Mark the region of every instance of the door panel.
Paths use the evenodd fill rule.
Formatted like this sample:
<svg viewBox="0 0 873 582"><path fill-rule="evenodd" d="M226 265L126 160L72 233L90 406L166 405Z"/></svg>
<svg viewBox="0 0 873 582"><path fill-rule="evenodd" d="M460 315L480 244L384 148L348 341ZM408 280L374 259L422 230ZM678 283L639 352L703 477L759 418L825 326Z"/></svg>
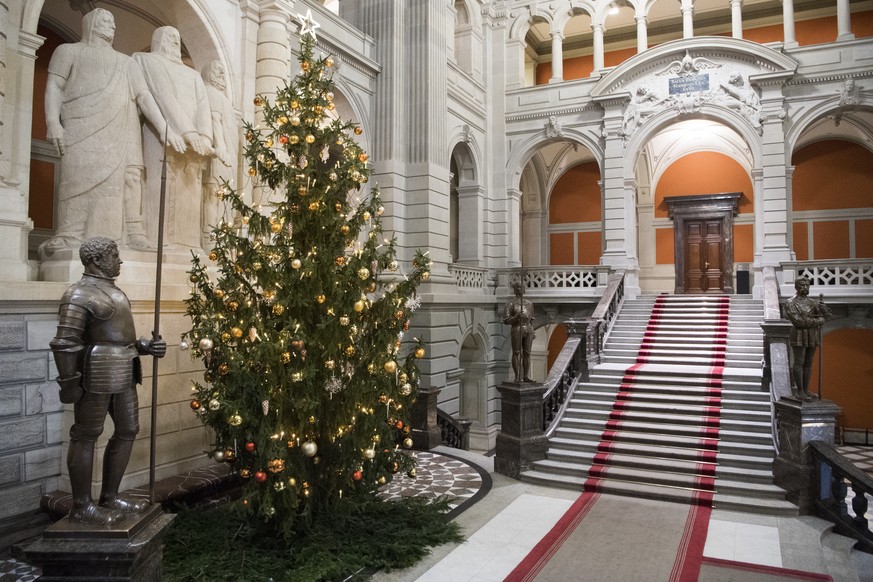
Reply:
<svg viewBox="0 0 873 582"><path fill-rule="evenodd" d="M685 252L685 292L690 293L723 292L723 255L724 245L721 219L714 220L689 220L685 222L686 231L685 238L686 247Z"/></svg>

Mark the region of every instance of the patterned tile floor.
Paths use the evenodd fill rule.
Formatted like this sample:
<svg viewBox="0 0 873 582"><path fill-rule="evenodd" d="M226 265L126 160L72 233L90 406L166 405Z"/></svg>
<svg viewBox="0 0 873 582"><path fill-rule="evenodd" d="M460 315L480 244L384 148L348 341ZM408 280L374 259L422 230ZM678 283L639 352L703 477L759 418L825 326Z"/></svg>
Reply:
<svg viewBox="0 0 873 582"><path fill-rule="evenodd" d="M416 478L403 475L388 484L380 494L385 499L423 495L432 497L447 496L454 499L448 504L452 509L448 516L453 517L477 501L488 492L491 486L491 477L486 471L467 462L445 454L431 452L417 451L411 453L417 458ZM40 570L30 565L12 558L0 559L0 582L35 582L41 574Z"/></svg>

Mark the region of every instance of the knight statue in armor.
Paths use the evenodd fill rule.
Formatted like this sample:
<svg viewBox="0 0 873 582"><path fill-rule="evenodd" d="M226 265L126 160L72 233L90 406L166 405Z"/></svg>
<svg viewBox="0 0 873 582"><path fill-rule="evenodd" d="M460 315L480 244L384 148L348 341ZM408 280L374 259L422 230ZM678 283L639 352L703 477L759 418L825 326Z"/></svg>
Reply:
<svg viewBox="0 0 873 582"><path fill-rule="evenodd" d="M519 281L512 284L515 296L505 304L503 322L511 326L512 366L514 374L514 381L518 383L533 381L530 376L530 365L532 342L535 336L533 325L534 308L531 301L524 299L523 286Z"/></svg>
<svg viewBox="0 0 873 582"><path fill-rule="evenodd" d="M791 321L792 327L789 338L789 343L791 347L790 358L792 384L798 397L803 400L809 400L814 397L809 391L810 380L813 362L816 351L821 343L821 329L826 320L831 316L831 311L825 303L822 295L817 299L809 298L810 280L806 277L798 277L795 282L796 294L784 304L784 313L787 319Z"/></svg>
<svg viewBox="0 0 873 582"><path fill-rule="evenodd" d="M145 512L149 505L148 500L137 500L119 495L119 488L139 429L137 385L142 379L140 355L165 356L167 343L159 338L152 340L136 336L130 303L124 292L115 285L114 278L120 274L121 262L115 241L105 237L94 237L84 241L78 253L85 268L82 279L70 286L60 301L58 330L50 345L56 363L61 402L74 404L74 416L67 459L73 502L69 517L72 521L103 526L119 522L128 514ZM98 504L94 502L91 492L95 445L102 432L107 411L114 423L114 432L106 447L103 462L102 488Z"/></svg>

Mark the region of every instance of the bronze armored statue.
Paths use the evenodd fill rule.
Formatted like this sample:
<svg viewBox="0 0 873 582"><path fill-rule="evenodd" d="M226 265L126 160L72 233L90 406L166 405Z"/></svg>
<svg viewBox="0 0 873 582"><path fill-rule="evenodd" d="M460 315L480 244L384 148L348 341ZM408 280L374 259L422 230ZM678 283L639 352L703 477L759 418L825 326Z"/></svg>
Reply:
<svg viewBox="0 0 873 582"><path fill-rule="evenodd" d="M813 362L816 351L821 342L821 329L824 323L831 315L831 311L825 303L821 294L818 299L809 298L810 280L805 277L799 277L795 282L796 294L785 303L784 314L792 323L792 329L789 338L791 349L790 355L792 384L797 395L803 400L809 400L814 397L809 392L809 385Z"/></svg>
<svg viewBox="0 0 873 582"><path fill-rule="evenodd" d="M120 274L121 262L115 241L104 237L86 239L79 252L84 268L82 279L71 286L61 298L57 334L50 344L57 367L61 402L74 404L74 423L70 431L70 442L67 459L73 502L69 516L72 521L98 525L110 525L123 519L126 514L144 512L148 507L147 500L135 500L119 494L119 487L128 463L139 428L137 386L142 377L140 355L164 357L167 343L161 339L137 338L130 303L124 292L115 285L114 278ZM112 419L115 428L104 455L101 495L96 505L91 495L92 475L96 441L102 433L107 412Z"/></svg>
<svg viewBox="0 0 873 582"><path fill-rule="evenodd" d="M534 311L533 304L523 296L523 285L517 281L513 286L515 297L505 305L503 322L511 326L512 364L515 382L532 382L530 375L530 363L532 342L535 336L533 325L533 315Z"/></svg>

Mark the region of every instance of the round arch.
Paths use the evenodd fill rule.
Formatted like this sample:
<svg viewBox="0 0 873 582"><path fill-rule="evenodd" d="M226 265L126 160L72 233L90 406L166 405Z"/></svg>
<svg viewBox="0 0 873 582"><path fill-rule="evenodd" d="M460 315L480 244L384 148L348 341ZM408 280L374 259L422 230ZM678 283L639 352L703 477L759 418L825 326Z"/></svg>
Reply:
<svg viewBox="0 0 873 582"><path fill-rule="evenodd" d="M592 152L593 157L602 170L603 150L598 140L589 132L579 131L575 129L564 129L562 137L553 138L545 137L541 131L528 136L522 141L514 146L515 151L506 162L507 173L510 178L508 189L520 189L521 178L525 168L539 149L551 143L562 142L578 143Z"/></svg>
<svg viewBox="0 0 873 582"><path fill-rule="evenodd" d="M788 155L811 142L804 143L804 138L809 130L827 117L841 115L841 122L848 122L853 124L857 113L861 112L873 115L873 99L862 94L860 103L848 111L839 105L839 97L834 97L829 100L821 102L799 115L785 134L786 142L786 151ZM843 139L850 139L869 149L872 147L868 140L863 138L854 140L849 136L850 132L836 128L837 132L843 134ZM859 133L868 134L872 130L868 127L858 124ZM841 138L838 134L829 137Z"/></svg>

